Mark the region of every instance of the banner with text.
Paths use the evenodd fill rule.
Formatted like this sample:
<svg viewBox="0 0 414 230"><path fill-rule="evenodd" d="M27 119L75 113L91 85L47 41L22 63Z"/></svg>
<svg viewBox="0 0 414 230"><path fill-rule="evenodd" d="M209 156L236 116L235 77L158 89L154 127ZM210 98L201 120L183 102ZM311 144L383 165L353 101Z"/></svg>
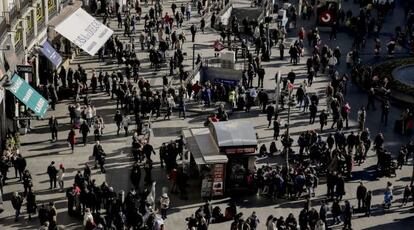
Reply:
<svg viewBox="0 0 414 230"><path fill-rule="evenodd" d="M62 62L62 58L60 54L54 49L48 41L45 41L42 46L41 51L44 56L48 58L51 63L55 66L55 68L59 67L59 66Z"/></svg>
<svg viewBox="0 0 414 230"><path fill-rule="evenodd" d="M103 46L113 33L113 31L109 28L93 17L84 10L80 8L68 17L55 28L56 31L86 52L92 56L96 54L99 49Z"/></svg>
<svg viewBox="0 0 414 230"><path fill-rule="evenodd" d="M48 108L48 101L34 89L23 79L18 75L14 74L11 80L11 86L7 88L7 89L23 103L34 112L37 116L42 117L44 116Z"/></svg>

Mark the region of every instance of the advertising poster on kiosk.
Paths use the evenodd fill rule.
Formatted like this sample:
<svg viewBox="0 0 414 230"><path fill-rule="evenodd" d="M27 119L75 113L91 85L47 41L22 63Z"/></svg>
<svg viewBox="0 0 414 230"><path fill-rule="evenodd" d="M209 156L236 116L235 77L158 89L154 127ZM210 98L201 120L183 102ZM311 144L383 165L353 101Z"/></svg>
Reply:
<svg viewBox="0 0 414 230"><path fill-rule="evenodd" d="M224 195L224 164L215 164L213 170L213 196L220 196Z"/></svg>

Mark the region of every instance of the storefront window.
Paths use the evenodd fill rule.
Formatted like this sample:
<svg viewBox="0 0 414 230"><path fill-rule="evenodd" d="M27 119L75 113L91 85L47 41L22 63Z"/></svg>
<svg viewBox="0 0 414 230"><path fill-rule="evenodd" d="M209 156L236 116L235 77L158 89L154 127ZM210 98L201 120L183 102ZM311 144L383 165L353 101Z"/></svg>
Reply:
<svg viewBox="0 0 414 230"><path fill-rule="evenodd" d="M39 2L37 2L36 9L37 9L36 14L36 19L38 22L43 20L44 18L43 5L41 1Z"/></svg>
<svg viewBox="0 0 414 230"><path fill-rule="evenodd" d="M48 9L49 13L52 13L56 11L56 4L55 0L48 0Z"/></svg>

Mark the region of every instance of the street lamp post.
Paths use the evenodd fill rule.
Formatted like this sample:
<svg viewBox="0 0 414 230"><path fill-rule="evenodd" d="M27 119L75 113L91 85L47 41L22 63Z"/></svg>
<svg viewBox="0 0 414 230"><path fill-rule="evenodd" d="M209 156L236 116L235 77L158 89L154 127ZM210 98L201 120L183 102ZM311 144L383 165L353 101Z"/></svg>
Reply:
<svg viewBox="0 0 414 230"><path fill-rule="evenodd" d="M287 126L286 124L287 128L287 132L286 130L287 135L288 147L286 154L286 164L287 174L289 171L289 155L290 145L289 147L290 143L290 129L289 131L290 125L290 104L291 96L289 92L288 103L288 109Z"/></svg>
<svg viewBox="0 0 414 230"><path fill-rule="evenodd" d="M280 95L280 87L281 75L279 70L275 77L276 84L275 89L275 104L276 108L275 106L275 110L278 114L279 105L278 107Z"/></svg>
<svg viewBox="0 0 414 230"><path fill-rule="evenodd" d="M291 89L288 85L288 112L287 123L286 128L287 128L286 132L288 144L288 148L286 154L286 165L287 173L289 173L289 159L290 141L290 116L291 104L290 106L291 100L291 94L293 90L293 84Z"/></svg>

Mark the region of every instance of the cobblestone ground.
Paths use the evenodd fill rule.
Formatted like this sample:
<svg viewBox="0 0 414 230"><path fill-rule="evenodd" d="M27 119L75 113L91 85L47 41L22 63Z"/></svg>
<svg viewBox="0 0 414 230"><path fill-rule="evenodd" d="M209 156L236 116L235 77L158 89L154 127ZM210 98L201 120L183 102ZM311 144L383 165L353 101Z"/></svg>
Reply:
<svg viewBox="0 0 414 230"><path fill-rule="evenodd" d="M21 137L22 141L21 153L27 158L28 167L34 178L34 187L39 204L50 201L54 201L58 210L58 223L69 229L82 229L81 222L68 216L66 210L67 205L65 193L48 189L49 185L46 168L52 160L58 164L62 163L66 166L65 187L71 186L77 170L81 170L85 162L92 162L93 136L85 147L80 145L76 146L75 152L71 154L66 142L69 125L67 106L71 101L61 101L55 111L49 111L48 115L55 115L60 121L59 141L51 143L47 121L33 121L31 133ZM398 171L396 178L374 178L374 167L376 160L375 153L370 150L368 159L363 165L355 167L352 180L346 183L346 194L344 199L349 199L352 205L356 205L355 193L359 180L363 180L368 188L373 191L373 214L369 219L358 214L353 217L353 229L413 229L414 219L411 203L407 206L401 207L403 187L409 183L412 170L412 161ZM117 190L130 188L129 171L132 161L130 154L131 137L117 136L113 118L115 102L102 93L92 94L92 102L97 108L97 114L102 115L106 123L102 144L107 154L107 174L102 174L95 169L92 176L99 184L105 180ZM287 217L292 211L297 217L305 201L272 200L257 196L232 197L237 200L238 207L246 216L255 210L262 221L257 229L265 229L264 222L268 215ZM173 114L172 119L168 121L160 120L153 121L154 136L151 141L157 152L161 143L176 138L182 128L193 127L201 127L208 112L201 109L199 105L189 103L189 116L184 120ZM186 229L186 223L184 219L192 214L202 202L200 198L199 182L191 181L189 188L191 199L184 201L171 194L172 204L166 223L167 229ZM4 211L0 217L0 229L35 229L39 226L37 219L28 222L25 207L19 222L15 223L10 200L12 191L22 191L23 187L16 179L10 179L4 189ZM408 137L402 136L393 132L393 121L399 117L400 109L392 105L390 116L390 126L380 125L380 115L378 111L368 111L367 124L373 136L381 130L384 134L387 146L396 156L399 146L408 142ZM275 88L274 77L277 71L286 74L293 69L297 74L298 82L306 78L305 61L309 51L306 46L306 54L299 65L293 66L286 59L282 62L278 58L278 50L274 47L272 60L263 64L266 72L265 81L265 89L271 91ZM253 108L250 113L236 112L231 115L230 120L245 120L253 123L259 137L259 142L269 144L272 139L272 130L267 128L266 116L259 113L259 108ZM143 66L143 75L156 88L160 88L162 81L161 77L169 70L165 67L156 72L149 67L148 54L139 50L138 32L135 37L137 52ZM349 82L346 97L352 106L351 127L347 132L356 130L356 115L358 107L366 104L366 94ZM101 69L111 71L123 66L99 62L97 58L82 54L70 63L74 66L80 64L86 68L88 72ZM291 132L296 140L300 131L316 128L316 125L308 125L308 114L292 107ZM395 27L403 22L402 7L398 4L392 15L387 15L381 38L384 41L388 40ZM352 36L344 33L339 34L337 40L329 41L328 33L322 32L322 39L332 47L339 46L345 55L352 45ZM395 202L389 211L381 208L386 181L394 182L395 190ZM156 155L153 175L156 180L158 196L163 187L170 186L165 173L159 166L159 159ZM322 96L319 111L325 107L324 90L328 81L325 75L317 78L309 90ZM207 30L205 34L197 34L196 43L211 44L220 37L215 31ZM311 203L317 208L326 193L326 186L322 180ZM190 35L183 47L187 55L187 69L191 68L192 45ZM368 39L366 49L362 57L364 62L372 61L373 42ZM188 35L190 25L199 23L200 18L194 10L193 17L184 23L184 30ZM282 162L280 155L270 159L266 158L258 159L258 164ZM229 229L230 222L210 225L209 229ZM225 198L213 201L213 205L219 205L224 210L230 198ZM111 19L111 27L123 40L127 40L116 26L115 19ZM212 49L196 50L206 58L214 56ZM343 3L343 7L357 12L358 6L349 1ZM244 0L237 0L235 5L248 7L249 3ZM288 33L288 41L292 41L297 35L296 30ZM312 22L299 21L299 26L310 27ZM346 71L344 56L339 67L342 72ZM165 10L170 11L171 1L164 1ZM281 112L282 123L286 122L286 112ZM323 132L323 137L333 130ZM10 177L14 177L14 172L9 172ZM137 31L142 31L142 24ZM401 48L400 53L407 52ZM332 228L342 228L340 225Z"/></svg>

